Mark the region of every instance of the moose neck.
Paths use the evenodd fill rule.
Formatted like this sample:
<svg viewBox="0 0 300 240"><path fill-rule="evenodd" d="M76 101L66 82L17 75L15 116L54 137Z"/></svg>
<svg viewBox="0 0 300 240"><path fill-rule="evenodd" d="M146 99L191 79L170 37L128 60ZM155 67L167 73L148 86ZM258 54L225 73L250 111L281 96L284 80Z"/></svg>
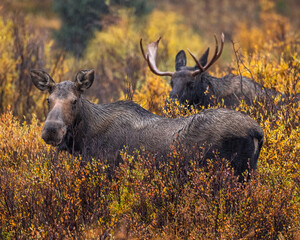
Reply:
<svg viewBox="0 0 300 240"><path fill-rule="evenodd" d="M109 116L108 112L100 105L97 105L88 101L84 96L81 96L79 104L79 109L75 119L73 125L69 126L66 134L63 141L59 147L60 150L66 150L71 153L76 152L82 153L82 147L87 143L86 139L95 137L96 133L99 133L99 130L105 126L104 122L106 122L106 127L109 122L108 116Z"/></svg>
<svg viewBox="0 0 300 240"><path fill-rule="evenodd" d="M98 133L102 131L111 121L111 115L107 109L100 104L96 104L92 103L82 96L80 104L81 104L80 109L78 116L78 120L79 118L81 120L79 125L78 126L78 131L83 133L85 135L89 135L89 137L93 137L94 134L98 132Z"/></svg>
<svg viewBox="0 0 300 240"><path fill-rule="evenodd" d="M221 81L224 77L222 78L218 78L211 75L206 72L204 72L200 74L196 77L196 81L199 81L209 83L214 83L218 84L219 81L220 83L220 79ZM224 76L226 77L228 76Z"/></svg>

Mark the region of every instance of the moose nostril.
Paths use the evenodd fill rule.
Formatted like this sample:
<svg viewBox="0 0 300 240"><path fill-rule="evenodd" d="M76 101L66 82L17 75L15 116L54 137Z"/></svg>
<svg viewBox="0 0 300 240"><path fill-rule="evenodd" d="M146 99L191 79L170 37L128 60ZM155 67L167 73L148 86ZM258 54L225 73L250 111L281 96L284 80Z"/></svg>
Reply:
<svg viewBox="0 0 300 240"><path fill-rule="evenodd" d="M52 126L45 126L42 132L42 137L47 143L47 140L56 138L56 137L58 134L57 128L56 128Z"/></svg>
<svg viewBox="0 0 300 240"><path fill-rule="evenodd" d="M46 127L46 131L52 134L56 134L57 132L57 128L56 128L52 126L47 128Z"/></svg>

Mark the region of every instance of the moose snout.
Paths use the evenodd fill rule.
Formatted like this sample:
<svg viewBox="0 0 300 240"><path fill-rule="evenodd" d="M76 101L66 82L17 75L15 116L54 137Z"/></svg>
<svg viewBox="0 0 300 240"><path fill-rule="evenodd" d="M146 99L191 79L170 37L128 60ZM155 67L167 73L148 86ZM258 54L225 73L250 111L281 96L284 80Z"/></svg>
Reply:
<svg viewBox="0 0 300 240"><path fill-rule="evenodd" d="M42 131L42 139L48 144L55 146L59 145L62 141L62 140L66 133L66 127L64 123L60 121L46 121L44 127Z"/></svg>

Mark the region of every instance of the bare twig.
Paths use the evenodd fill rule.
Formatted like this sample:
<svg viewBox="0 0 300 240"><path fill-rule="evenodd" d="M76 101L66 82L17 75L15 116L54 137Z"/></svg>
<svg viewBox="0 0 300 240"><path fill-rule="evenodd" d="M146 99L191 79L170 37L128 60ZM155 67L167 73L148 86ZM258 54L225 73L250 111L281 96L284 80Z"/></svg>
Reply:
<svg viewBox="0 0 300 240"><path fill-rule="evenodd" d="M251 102L251 100L243 91L243 83L242 78L243 78L240 67L240 64L242 64L246 70L250 73L252 79L254 79L252 73L249 68L247 68L241 59L240 55L239 54L240 48L236 49L235 45L237 44L232 40L231 40L235 56L237 65L238 73L240 77L241 89L242 94L247 98L248 98L249 102ZM256 84L255 86L255 92L256 90Z"/></svg>

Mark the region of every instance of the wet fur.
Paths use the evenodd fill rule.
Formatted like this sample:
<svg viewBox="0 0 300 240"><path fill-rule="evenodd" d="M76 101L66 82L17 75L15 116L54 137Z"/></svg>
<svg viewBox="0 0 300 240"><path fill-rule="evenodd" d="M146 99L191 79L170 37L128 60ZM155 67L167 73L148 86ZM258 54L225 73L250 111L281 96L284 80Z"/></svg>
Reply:
<svg viewBox="0 0 300 240"><path fill-rule="evenodd" d="M92 157L106 159L112 163L121 161L120 152L126 146L129 152L142 148L156 155L165 156L170 152L172 146L178 144L185 149L189 149L191 154L195 153L193 149L205 146L208 150L204 158L214 158L214 151L218 151L220 156L230 160L238 176L247 169L255 169L263 141L264 134L258 123L245 114L227 109L207 109L198 114L183 118L170 119L153 114L140 106L130 101L120 101L108 104L94 104L90 102L82 95L83 91L91 86L94 76L94 70L84 70L79 72L73 82L67 81L56 84L47 73L39 70L33 70L31 74L32 80L36 87L43 91L47 89L50 94L49 99L49 112L45 122L42 136L45 141L53 145L58 145L59 150L66 150L73 154L81 154L85 157Z"/></svg>
<svg viewBox="0 0 300 240"><path fill-rule="evenodd" d="M248 169L248 164L250 164L250 169L255 169L263 140L263 133L261 129L255 121L249 117L241 113L230 110L222 109L213 110L209 109L190 117L174 119L170 119L158 116L151 113L134 103L129 101L121 101L109 104L96 105L81 97L81 106L74 125L69 128L66 136L60 146L60 150L66 150L72 153L76 152L104 158L114 161L119 161L119 151L127 145L129 152L142 147L153 153L167 154L170 150L170 146L178 141L185 146L190 148L194 145L210 144L220 152L220 156L231 160L237 174L241 174L244 170ZM255 152L254 138L258 140L259 146ZM212 157L212 151L208 151L207 157Z"/></svg>

